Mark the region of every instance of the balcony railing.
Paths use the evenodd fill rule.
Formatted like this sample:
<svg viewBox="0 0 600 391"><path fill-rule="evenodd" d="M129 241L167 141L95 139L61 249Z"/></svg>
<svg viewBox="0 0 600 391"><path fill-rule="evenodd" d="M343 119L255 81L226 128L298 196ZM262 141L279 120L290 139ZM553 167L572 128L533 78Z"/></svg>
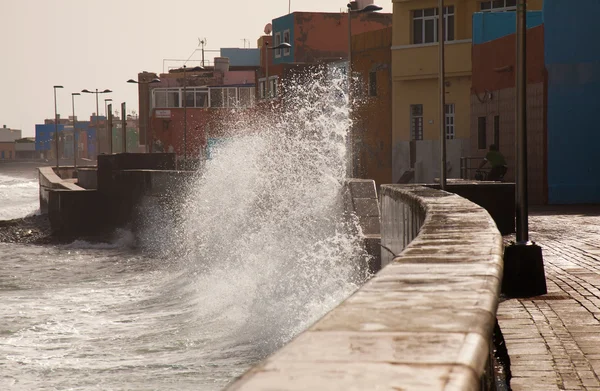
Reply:
<svg viewBox="0 0 600 391"><path fill-rule="evenodd" d="M255 86L221 86L219 87L189 87L185 89L185 98L184 96L184 87L166 88L156 88L152 90L152 109L173 108L181 108L185 106L189 108L242 108L253 107L255 104Z"/></svg>

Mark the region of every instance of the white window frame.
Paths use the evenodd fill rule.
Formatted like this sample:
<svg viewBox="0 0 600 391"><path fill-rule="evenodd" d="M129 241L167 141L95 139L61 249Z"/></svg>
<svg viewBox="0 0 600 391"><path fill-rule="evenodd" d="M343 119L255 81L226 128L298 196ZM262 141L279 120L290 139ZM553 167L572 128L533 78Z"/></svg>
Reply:
<svg viewBox="0 0 600 391"><path fill-rule="evenodd" d="M259 81L258 86L259 84L259 99L265 99L266 95L266 78L260 78Z"/></svg>
<svg viewBox="0 0 600 391"><path fill-rule="evenodd" d="M427 9L417 9L411 11L412 17L412 44L416 44L418 45L438 42L438 8L429 8ZM444 25L445 33L444 37L446 42L454 41L456 37L453 30L452 39L448 40L449 25L448 21L451 16L453 20L453 26L455 26L455 7L451 5L444 7ZM433 34L434 40L431 42L426 42L425 38L426 36L426 21L430 20L433 20ZM421 42L417 43L415 42L414 29L415 20L422 20L421 33ZM434 10L434 15L430 16L425 16L425 11L428 11L432 9ZM418 12L422 13L419 17L414 15Z"/></svg>
<svg viewBox="0 0 600 391"><path fill-rule="evenodd" d="M410 133L411 140L423 140L424 126L424 109L422 104L411 104L409 110L410 108L410 129L411 135ZM413 115L413 109L416 105L421 107L421 115ZM420 125L420 129L417 129L415 119L421 118Z"/></svg>
<svg viewBox="0 0 600 391"><path fill-rule="evenodd" d="M269 77L270 89L271 94L270 98L274 98L278 96L279 91L278 90L278 76L271 76Z"/></svg>
<svg viewBox="0 0 600 391"><path fill-rule="evenodd" d="M283 42L288 43L290 43L290 31L289 29L285 29L283 33ZM283 51L283 56L289 56L291 52L290 48L284 48ZM287 40L286 37L286 33L287 35Z"/></svg>
<svg viewBox="0 0 600 391"><path fill-rule="evenodd" d="M278 32L274 34L274 46L272 47L276 47L281 44L281 32ZM275 58L280 58L281 56L281 49L275 49Z"/></svg>
<svg viewBox="0 0 600 391"><path fill-rule="evenodd" d="M455 139L455 104L445 104L445 135L446 139L450 140L451 139Z"/></svg>
<svg viewBox="0 0 600 391"><path fill-rule="evenodd" d="M499 12L516 11L517 7L517 0L495 0L497 1L489 0L481 1L479 7L481 12ZM498 1L502 3L502 5L497 5ZM514 1L515 5L508 5ZM484 8L485 5L489 6L489 8Z"/></svg>

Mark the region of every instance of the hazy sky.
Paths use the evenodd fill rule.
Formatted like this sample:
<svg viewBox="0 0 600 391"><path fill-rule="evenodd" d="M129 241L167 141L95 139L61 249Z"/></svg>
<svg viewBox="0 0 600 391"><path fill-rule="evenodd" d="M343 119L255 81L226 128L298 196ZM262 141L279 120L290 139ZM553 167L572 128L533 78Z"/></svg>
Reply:
<svg viewBox="0 0 600 391"><path fill-rule="evenodd" d="M0 64L2 87L0 94L0 126L22 129L24 136L34 136L36 124L54 116L53 85L63 85L65 89L57 90L58 111L62 118L72 115L71 93L86 89L112 89L113 94L100 95L100 113L104 114L104 98L113 98L113 107L127 101L128 112L137 108L137 86L125 82L130 78L136 79L139 71L162 72L164 59L187 59L198 47L198 37L207 39L206 49L216 50L225 47L244 47L244 39L249 40L250 47L255 47L266 23L288 12L288 0L222 0L218 1L198 0L194 1L120 0L0 0ZM291 11L339 12L346 9L346 0L291 0ZM75 97L76 116L83 119L95 112L95 96L90 93ZM375 2L384 8L382 12L392 12L391 0ZM191 59L201 59L201 53L197 51Z"/></svg>

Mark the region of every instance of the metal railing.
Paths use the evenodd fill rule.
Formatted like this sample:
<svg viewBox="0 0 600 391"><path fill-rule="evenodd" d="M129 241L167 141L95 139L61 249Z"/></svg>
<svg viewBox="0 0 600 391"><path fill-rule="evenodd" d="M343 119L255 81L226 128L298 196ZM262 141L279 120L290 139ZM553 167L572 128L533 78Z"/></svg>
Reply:
<svg viewBox="0 0 600 391"><path fill-rule="evenodd" d="M484 160L484 157L460 157L460 178L468 180L483 180L487 178L487 176L491 170L489 167L479 168L480 163ZM482 175L483 177L479 176Z"/></svg>

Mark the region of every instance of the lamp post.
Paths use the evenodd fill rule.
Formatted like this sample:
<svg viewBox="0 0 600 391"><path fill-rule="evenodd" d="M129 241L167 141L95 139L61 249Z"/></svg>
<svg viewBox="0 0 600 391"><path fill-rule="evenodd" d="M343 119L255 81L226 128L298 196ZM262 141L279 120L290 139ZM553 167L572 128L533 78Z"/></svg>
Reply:
<svg viewBox="0 0 600 391"><path fill-rule="evenodd" d="M74 168L76 171L77 165L77 155L78 151L76 137L77 133L76 126L75 107L74 98L75 96L79 96L81 94L76 92L71 94L72 96L72 102L73 124L73 142L74 164Z"/></svg>
<svg viewBox="0 0 600 391"><path fill-rule="evenodd" d="M268 66L269 64L268 51L271 50L286 49L290 49L292 45L286 42L281 43L275 47L269 48L268 44L269 43L265 41L265 84L266 82L265 88L266 92L265 97L265 99L269 99L271 96L271 92L269 80Z"/></svg>
<svg viewBox="0 0 600 391"><path fill-rule="evenodd" d="M350 111L353 105L351 89L352 67L352 31L351 27L352 23L352 14L357 13L367 13L376 12L382 10L382 7L372 4L368 5L361 9L353 9L353 5L357 2L351 2L347 4L348 14L348 59L347 76L348 100ZM354 139L352 129L351 131L349 141L349 150L350 158L348 170L348 175L353 177L357 171L354 162Z"/></svg>
<svg viewBox="0 0 600 391"><path fill-rule="evenodd" d="M144 119L144 130L146 153L150 153L150 147L149 149L150 144L148 140L148 123L147 119L148 115L146 115ZM156 78L153 79L148 81L137 81L133 79L126 80L128 84L129 83L141 85L145 85L157 83L160 83L160 79ZM141 115L141 111L140 109L140 113ZM139 106L139 101L138 104Z"/></svg>
<svg viewBox="0 0 600 391"><path fill-rule="evenodd" d="M106 89L102 91L95 89L95 91L96 92L85 89L80 92L92 94L96 94L96 118L95 122L96 138L96 156L100 155L99 154L99 133L98 124L99 110L98 95L100 94L109 93L113 92L109 89Z"/></svg>
<svg viewBox="0 0 600 391"><path fill-rule="evenodd" d="M59 144L58 137L59 139L58 130L58 121L57 106L56 93L56 89L61 89L64 87L60 85L56 85L54 87L53 85L54 96L55 121L54 119L55 126L55 137L56 159L56 164L57 174L58 176L59 160Z"/></svg>
<svg viewBox="0 0 600 391"><path fill-rule="evenodd" d="M517 160L515 204L516 208L516 242L506 247L504 255L504 275L502 285L502 292L509 297L528 297L541 295L547 292L542 252L541 247L530 241L528 234L528 205L527 182L527 100L526 87L527 83L526 66L526 0L519 0L517 9L516 38L516 137L515 147Z"/></svg>
<svg viewBox="0 0 600 391"><path fill-rule="evenodd" d="M106 116L105 124L106 134L108 139L109 149L110 154L114 153L113 152L112 143L112 118L109 118L109 110L110 112L110 117L112 117L112 108L111 104L108 104L108 102L112 102L112 98L106 98L108 99L104 99L105 105L105 118Z"/></svg>
<svg viewBox="0 0 600 391"><path fill-rule="evenodd" d="M438 13L438 32L439 54L439 82L440 104L440 160L441 164L440 169L440 186L441 190L446 190L446 178L447 174L446 163L446 139L445 122L446 118L445 113L445 55L445 37L444 2L443 0L439 0Z"/></svg>

